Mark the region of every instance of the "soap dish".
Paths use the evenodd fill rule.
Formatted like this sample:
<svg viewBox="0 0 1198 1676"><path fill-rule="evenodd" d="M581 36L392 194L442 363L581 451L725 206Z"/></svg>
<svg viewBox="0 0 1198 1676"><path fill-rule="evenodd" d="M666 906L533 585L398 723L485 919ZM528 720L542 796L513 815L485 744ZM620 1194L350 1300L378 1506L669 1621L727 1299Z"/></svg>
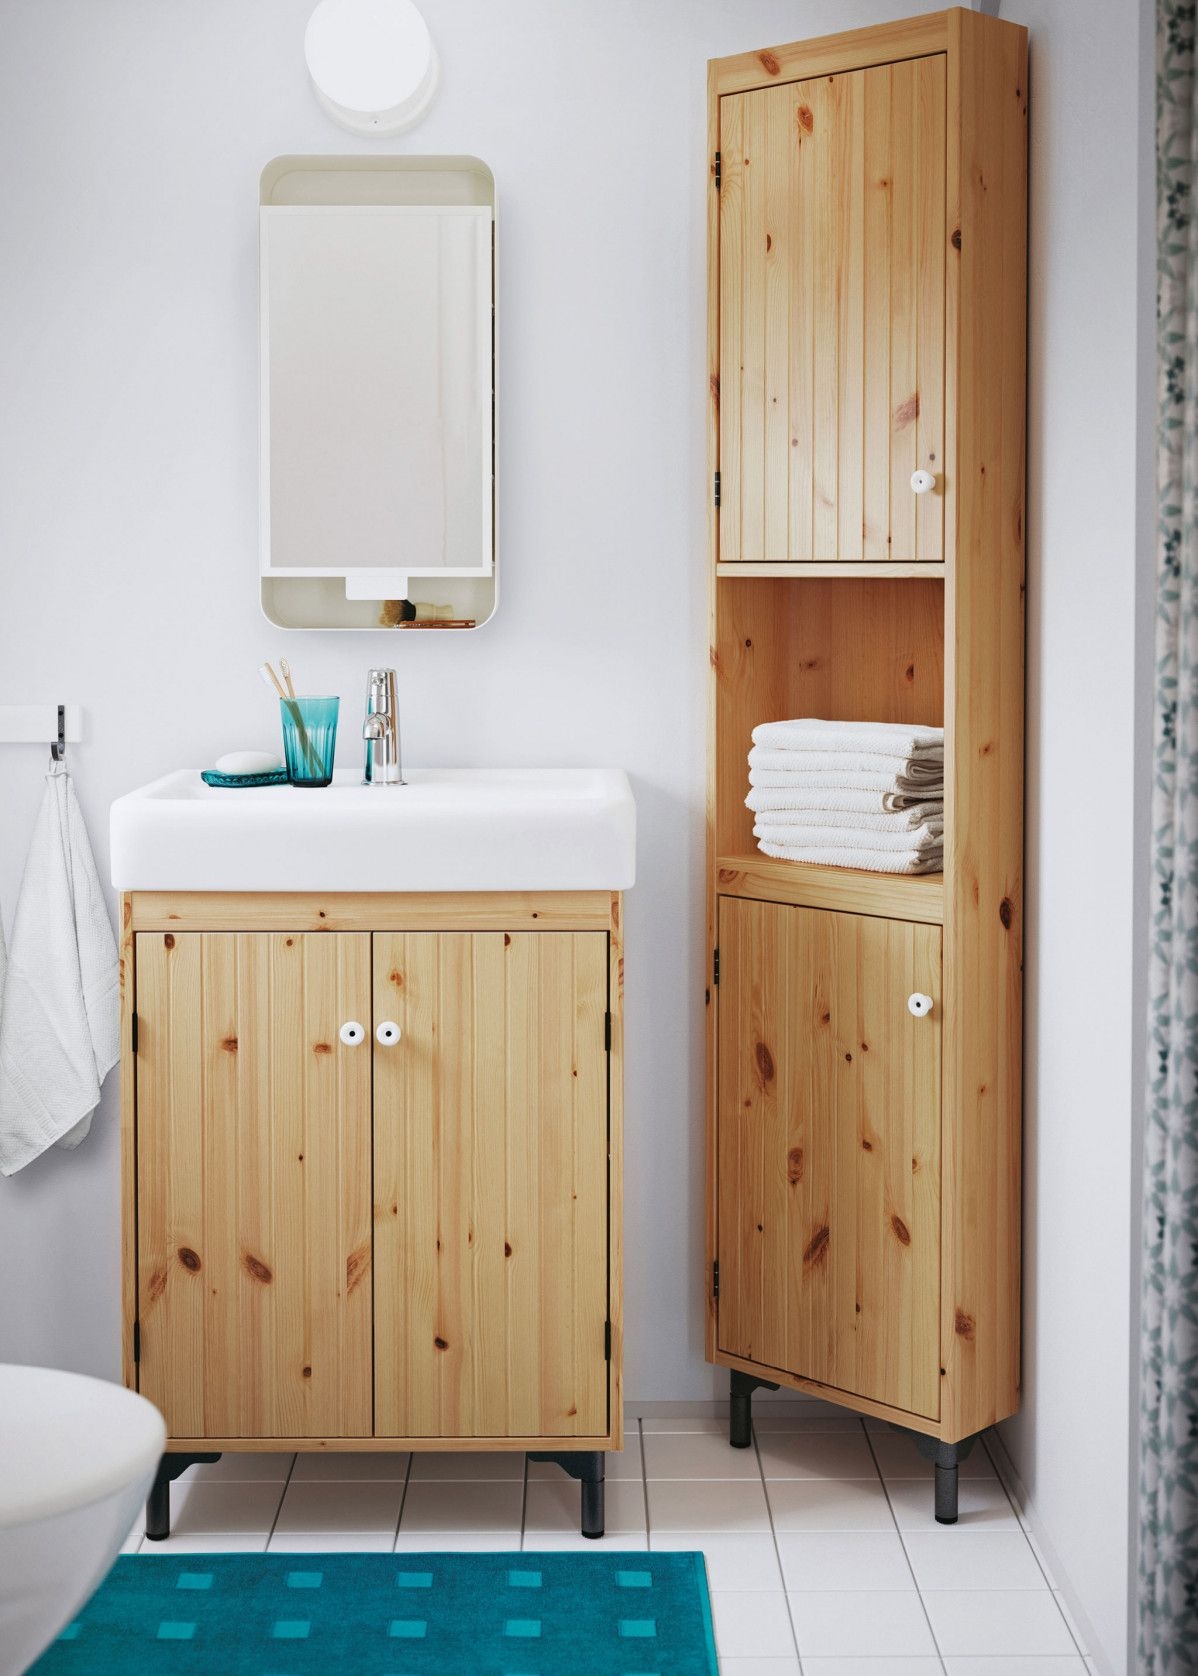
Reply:
<svg viewBox="0 0 1198 1676"><path fill-rule="evenodd" d="M284 785L288 783L288 776L285 767L270 772L253 774L228 774L215 770L201 771L201 777L204 783L210 786L223 789L242 788L257 788Z"/></svg>

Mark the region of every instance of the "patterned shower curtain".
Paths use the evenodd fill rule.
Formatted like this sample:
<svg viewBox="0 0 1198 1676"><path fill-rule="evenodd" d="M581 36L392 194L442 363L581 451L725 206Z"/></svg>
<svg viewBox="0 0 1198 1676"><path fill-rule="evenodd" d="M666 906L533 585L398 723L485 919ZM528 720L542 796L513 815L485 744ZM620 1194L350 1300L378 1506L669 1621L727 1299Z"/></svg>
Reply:
<svg viewBox="0 0 1198 1676"><path fill-rule="evenodd" d="M1175 1676L1198 1670L1198 207L1193 196L1198 165L1198 89L1195 74L1195 0L1157 0L1158 476L1159 507L1152 829L1152 943L1150 967L1150 1080L1145 1142L1140 1498L1139 1669L1141 1676Z"/></svg>

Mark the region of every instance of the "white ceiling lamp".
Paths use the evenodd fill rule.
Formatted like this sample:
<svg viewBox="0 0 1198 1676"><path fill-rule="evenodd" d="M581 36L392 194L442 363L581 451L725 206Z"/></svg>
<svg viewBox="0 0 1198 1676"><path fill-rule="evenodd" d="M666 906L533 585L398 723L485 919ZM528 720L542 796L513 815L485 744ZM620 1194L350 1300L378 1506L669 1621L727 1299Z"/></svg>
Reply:
<svg viewBox="0 0 1198 1676"><path fill-rule="evenodd" d="M305 58L320 103L338 123L356 133L390 137L413 125L424 115L436 91L439 69L437 54L424 19L412 0L320 0L309 20L305 37Z"/></svg>

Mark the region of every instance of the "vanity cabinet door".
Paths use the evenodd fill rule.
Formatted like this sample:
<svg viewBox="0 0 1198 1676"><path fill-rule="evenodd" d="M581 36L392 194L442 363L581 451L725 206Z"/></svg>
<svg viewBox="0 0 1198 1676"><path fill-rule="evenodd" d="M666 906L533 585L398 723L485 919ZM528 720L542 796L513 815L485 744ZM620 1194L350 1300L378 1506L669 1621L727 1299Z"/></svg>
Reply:
<svg viewBox="0 0 1198 1676"><path fill-rule="evenodd" d="M945 306L949 230L946 224L946 60L931 56L727 95L719 100L719 372L711 388L719 430L719 559L726 562L940 561L944 558ZM938 479L930 492L915 493L910 478L918 468Z"/></svg>
<svg viewBox="0 0 1198 1676"><path fill-rule="evenodd" d="M594 1437L608 1431L609 1409L605 1332L608 1289L607 935L599 932L459 933L375 934L375 1428L378 1436L489 1437Z"/></svg>
<svg viewBox="0 0 1198 1676"><path fill-rule="evenodd" d="M719 907L718 1154L718 1348L723 1352L933 1419L939 1414L941 930L936 926L724 897ZM907 1004L913 994L932 998L932 1009L916 1017Z"/></svg>
<svg viewBox="0 0 1198 1676"><path fill-rule="evenodd" d="M370 937L364 934L154 933L136 938L137 1233L141 1392L163 1410L173 1438L362 1437L371 1433L371 1168ZM357 1045L343 1041L340 1027L355 1019L364 1027Z"/></svg>

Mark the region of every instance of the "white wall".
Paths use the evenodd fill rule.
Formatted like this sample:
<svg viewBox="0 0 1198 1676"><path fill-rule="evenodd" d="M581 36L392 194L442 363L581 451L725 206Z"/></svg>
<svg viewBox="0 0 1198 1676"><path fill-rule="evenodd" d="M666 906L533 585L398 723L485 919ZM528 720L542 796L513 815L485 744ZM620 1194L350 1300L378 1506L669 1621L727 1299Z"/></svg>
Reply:
<svg viewBox="0 0 1198 1676"><path fill-rule="evenodd" d="M1140 75L1143 9L1133 1L1007 0L1002 13L1029 23L1032 43L1028 652L1029 688L1026 1009L1024 1405L1004 1431L1037 1530L1107 1672L1127 1669L1130 1391L1138 1118L1143 1080L1143 869L1145 756L1142 697L1150 663L1151 519L1144 543L1144 439L1151 488L1151 407L1152 253L1136 251L1136 217L1151 189L1151 75ZM1148 627L1149 656L1136 644Z"/></svg>
<svg viewBox="0 0 1198 1676"><path fill-rule="evenodd" d="M620 763L633 777L641 822L639 885L628 901L627 1390L642 1398L709 1397L715 1377L702 1359L701 876L705 654L703 371L706 57L904 14L909 0L653 0L426 0L445 75L430 117L394 150L477 153L495 169L501 214L501 608L492 625L471 637L281 635L260 619L256 597L256 204L260 168L280 152L368 150L325 118L308 88L301 40L311 0L4 0L0 96L0 702L68 698L86 705L92 736L70 756L103 869L110 799L174 765L206 763L225 747L270 740L276 722L255 666L285 650L304 685L344 696L343 762L352 763L366 666L398 663L407 760L414 765ZM92 1136L78 1153L52 1155L0 1187L0 1357L117 1372L118 1218L115 1089L110 1088ZM44 761L36 749L0 747L0 901L10 917Z"/></svg>
<svg viewBox="0 0 1198 1676"><path fill-rule="evenodd" d="M86 705L92 736L71 758L103 868L108 801L154 774L272 736L273 715L254 668L285 649L304 684L343 693L349 763L366 665L396 660L412 764L621 763L633 775L641 817L640 881L628 904L628 1391L644 1399L707 1397L716 1385L701 1356L701 873L705 651L703 388L704 61L708 56L906 14L913 0L425 0L445 71L431 117L395 150L476 152L496 170L502 219L501 612L476 637L280 636L259 618L255 585L255 276L257 173L278 152L363 149L324 118L307 88L300 44L309 0L5 0L0 109L0 702L67 697ZM1033 25L1032 349L1029 622L1028 1222L1026 1408L1005 1433L1034 1513L1113 1670L1125 1637L1131 1110L1133 1081L1133 798L1137 116L1135 0L1008 0L1005 11ZM0 1187L0 1356L116 1373L118 1230L114 1089L80 1152L50 1157ZM0 747L0 899L9 915L41 779L39 752Z"/></svg>

